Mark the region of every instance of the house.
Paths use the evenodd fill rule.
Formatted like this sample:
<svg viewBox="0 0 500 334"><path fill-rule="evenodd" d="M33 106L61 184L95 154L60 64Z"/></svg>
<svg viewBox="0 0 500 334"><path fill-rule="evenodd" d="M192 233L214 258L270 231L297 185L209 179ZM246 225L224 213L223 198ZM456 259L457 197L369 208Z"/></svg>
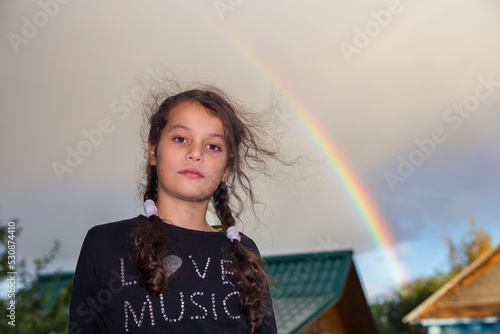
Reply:
<svg viewBox="0 0 500 334"><path fill-rule="evenodd" d="M273 279L271 283L271 292L278 330L280 334L296 333L311 334L325 334L329 333L342 334L368 334L377 333L364 292L352 258L352 250L343 251L301 254L281 256L265 257L268 267L268 271Z"/></svg>
<svg viewBox="0 0 500 334"><path fill-rule="evenodd" d="M419 324L428 328L428 334L460 334L479 333L486 334L500 333L500 245L480 257L427 299L411 312L403 318L403 322L413 324Z"/></svg>

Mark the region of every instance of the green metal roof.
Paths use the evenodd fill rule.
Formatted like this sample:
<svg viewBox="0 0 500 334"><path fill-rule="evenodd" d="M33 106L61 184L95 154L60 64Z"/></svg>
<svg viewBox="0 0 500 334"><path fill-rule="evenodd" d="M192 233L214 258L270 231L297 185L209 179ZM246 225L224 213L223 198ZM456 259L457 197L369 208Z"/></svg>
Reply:
<svg viewBox="0 0 500 334"><path fill-rule="evenodd" d="M38 282L41 289L50 289L54 291L57 291L67 286L69 282L73 280L74 274L73 272L69 272L65 273L57 273L43 274L39 275Z"/></svg>
<svg viewBox="0 0 500 334"><path fill-rule="evenodd" d="M69 287L70 284L72 284L74 273L53 273L49 274L41 274L38 279L35 289L34 294L43 294L49 292L50 299L48 301L47 306L51 305L56 301L57 296L63 288Z"/></svg>
<svg viewBox="0 0 500 334"><path fill-rule="evenodd" d="M271 284L271 292L276 320L279 333L297 333L301 330L312 320L321 314L338 301L342 294L352 260L352 250L344 251L303 254L280 256L265 257L268 267L268 272L274 280Z"/></svg>

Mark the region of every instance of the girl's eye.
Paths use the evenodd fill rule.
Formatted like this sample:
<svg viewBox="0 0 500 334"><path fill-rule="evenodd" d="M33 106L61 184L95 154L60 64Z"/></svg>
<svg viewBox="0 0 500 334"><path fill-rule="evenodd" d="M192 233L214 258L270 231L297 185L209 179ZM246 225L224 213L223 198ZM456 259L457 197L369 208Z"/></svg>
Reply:
<svg viewBox="0 0 500 334"><path fill-rule="evenodd" d="M186 139L182 137L175 137L173 140L178 143L182 143L186 142Z"/></svg>
<svg viewBox="0 0 500 334"><path fill-rule="evenodd" d="M210 143L207 147L211 150L216 151L220 151L220 149L217 145L211 144Z"/></svg>

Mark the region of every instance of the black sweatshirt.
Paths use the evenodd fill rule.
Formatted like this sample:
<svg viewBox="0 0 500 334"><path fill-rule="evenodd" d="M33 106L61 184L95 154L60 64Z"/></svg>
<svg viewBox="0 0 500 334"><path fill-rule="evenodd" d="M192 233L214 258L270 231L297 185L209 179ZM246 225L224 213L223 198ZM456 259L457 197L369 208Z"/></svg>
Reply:
<svg viewBox="0 0 500 334"><path fill-rule="evenodd" d="M232 281L232 274L224 269L223 249L231 243L222 232L208 232L185 229L168 224L164 224L165 237L172 250L163 263L167 266L168 280L167 286L159 296L151 296L144 287L140 286L138 272L129 257L130 237L135 224L147 219L142 215L132 219L96 226L89 230L82 246L75 274L70 307L70 322L69 333L198 333L236 334L249 332L246 321L240 312L240 296ZM260 333L277 333L274 315L266 317ZM242 244L249 249L258 251L254 242L242 234Z"/></svg>

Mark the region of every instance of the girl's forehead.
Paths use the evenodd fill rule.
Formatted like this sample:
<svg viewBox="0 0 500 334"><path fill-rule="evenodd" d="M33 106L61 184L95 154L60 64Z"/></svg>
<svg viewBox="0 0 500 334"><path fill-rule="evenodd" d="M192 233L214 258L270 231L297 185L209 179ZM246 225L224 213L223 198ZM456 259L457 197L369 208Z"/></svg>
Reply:
<svg viewBox="0 0 500 334"><path fill-rule="evenodd" d="M197 130L201 131L203 130L210 131L223 136L224 134L224 126L222 120L209 110L200 104L195 102L183 102L171 109L166 128L178 127L179 126L188 130Z"/></svg>

